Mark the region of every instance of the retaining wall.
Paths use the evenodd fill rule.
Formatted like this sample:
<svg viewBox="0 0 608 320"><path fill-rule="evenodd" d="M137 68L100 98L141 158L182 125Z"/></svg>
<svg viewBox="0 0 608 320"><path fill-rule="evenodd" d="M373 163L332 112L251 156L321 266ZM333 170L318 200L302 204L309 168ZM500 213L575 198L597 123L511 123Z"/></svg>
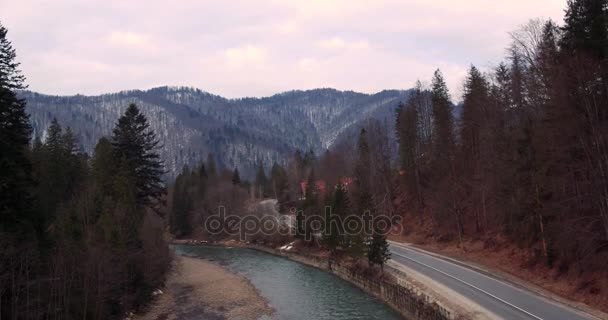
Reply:
<svg viewBox="0 0 608 320"><path fill-rule="evenodd" d="M407 279L401 271L387 267L384 269L391 269L389 272L393 273L398 279L398 283L386 281L379 281L375 279L370 279L343 266L334 264L330 270L328 266L327 260L316 257L309 256L273 249L266 247L254 245L248 245L249 248L262 251L287 258L294 261L318 268L330 272L344 280L353 284L368 293L383 301L407 319L426 320L436 320L453 319L457 318L453 313L436 303L429 295L425 294L423 290Z"/></svg>

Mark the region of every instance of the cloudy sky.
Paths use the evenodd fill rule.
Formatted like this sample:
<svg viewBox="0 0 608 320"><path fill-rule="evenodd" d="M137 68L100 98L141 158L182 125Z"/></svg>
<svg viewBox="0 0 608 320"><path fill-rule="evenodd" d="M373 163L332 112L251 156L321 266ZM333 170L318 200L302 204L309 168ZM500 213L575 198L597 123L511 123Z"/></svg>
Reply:
<svg viewBox="0 0 608 320"><path fill-rule="evenodd" d="M386 89L410 88L418 78L428 82L434 70L439 67L444 73L457 100L467 67L472 63L482 67L489 67L501 61L509 42L509 32L533 18L551 18L561 24L566 0L284 0L225 0L221 1L201 0L147 1L117 0L0 0L0 22L6 26L31 89L50 94L95 94L130 89L144 89L164 85L192 86L228 97L263 96L287 90L326 87L371 93Z"/></svg>

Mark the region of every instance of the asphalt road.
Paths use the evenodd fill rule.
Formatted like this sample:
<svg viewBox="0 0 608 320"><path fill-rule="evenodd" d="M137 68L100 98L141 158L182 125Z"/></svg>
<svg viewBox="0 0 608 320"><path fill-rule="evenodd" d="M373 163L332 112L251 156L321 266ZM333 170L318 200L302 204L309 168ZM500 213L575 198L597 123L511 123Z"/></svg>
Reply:
<svg viewBox="0 0 608 320"><path fill-rule="evenodd" d="M501 280L483 272L409 247L391 243L392 260L416 271L459 293L499 317L506 319L564 320L597 319L583 313L543 297L509 282Z"/></svg>

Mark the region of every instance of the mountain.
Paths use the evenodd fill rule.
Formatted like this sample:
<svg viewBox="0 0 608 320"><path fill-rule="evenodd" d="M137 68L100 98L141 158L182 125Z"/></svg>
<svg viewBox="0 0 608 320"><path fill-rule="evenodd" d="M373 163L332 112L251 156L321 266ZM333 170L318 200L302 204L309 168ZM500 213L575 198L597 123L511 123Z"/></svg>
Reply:
<svg viewBox="0 0 608 320"><path fill-rule="evenodd" d="M237 167L247 176L251 176L258 160L268 165L275 161L282 163L297 149L304 150L312 149L317 154L332 147L337 141L352 138L364 119L375 118L386 122L392 133L394 112L398 103L408 98L410 91L388 90L373 94L367 94L329 89L286 92L263 98L228 99L193 88L177 87L160 87L144 91L134 90L96 96L53 96L27 91L20 92L21 97L26 99L35 136L44 139L51 120L56 117L62 126L69 126L78 136L82 149L90 154L99 137L110 135L116 121L130 103L136 103L146 116L163 145L161 155L165 162L169 178L175 177L185 164L193 167L210 152L214 154L219 165L229 168Z"/></svg>

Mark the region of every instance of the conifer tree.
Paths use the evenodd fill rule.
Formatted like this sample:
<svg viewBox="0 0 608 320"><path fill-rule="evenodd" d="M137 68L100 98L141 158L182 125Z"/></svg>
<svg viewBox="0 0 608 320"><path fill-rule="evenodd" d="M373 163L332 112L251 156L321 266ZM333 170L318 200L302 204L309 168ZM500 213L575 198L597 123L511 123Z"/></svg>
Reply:
<svg viewBox="0 0 608 320"><path fill-rule="evenodd" d="M234 172L233 170L232 181L233 185L238 185L242 182L241 181L239 173L238 168L235 167Z"/></svg>
<svg viewBox="0 0 608 320"><path fill-rule="evenodd" d="M100 190L101 194L108 195L112 194L112 187L113 179L116 169L116 165L112 150L112 145L109 139L105 137L101 137L98 141L95 147L92 162L92 168L94 180L97 186Z"/></svg>
<svg viewBox="0 0 608 320"><path fill-rule="evenodd" d="M218 174L218 170L216 164L214 155L212 153L208 153L206 167L206 172L209 179L212 180L216 178Z"/></svg>
<svg viewBox="0 0 608 320"><path fill-rule="evenodd" d="M268 179L265 172L262 162L258 163L258 168L256 174L255 182L256 188L258 192L260 197L265 197L269 196L268 191Z"/></svg>
<svg viewBox="0 0 608 320"><path fill-rule="evenodd" d="M31 195L33 184L31 176L31 164L26 154L30 139L31 129L28 116L25 110L26 102L22 99L17 98L15 90L27 88L24 83L25 79L19 68L19 64L16 60L16 53L7 37L7 30L0 22L0 151L0 190L0 231L21 232L31 227L35 220L34 213L31 206Z"/></svg>
<svg viewBox="0 0 608 320"><path fill-rule="evenodd" d="M175 180L172 196L172 210L171 229L172 233L179 237L189 235L192 231L190 220L190 212L193 207L193 200L189 192L190 182L190 169L185 165L182 171Z"/></svg>
<svg viewBox="0 0 608 320"><path fill-rule="evenodd" d="M271 169L270 183L273 195L278 201L281 206L285 205L289 202L290 198L289 189L289 183L287 173L285 169L281 165L274 163Z"/></svg>
<svg viewBox="0 0 608 320"><path fill-rule="evenodd" d="M126 174L131 178L136 189L136 203L141 206L147 206L160 201L164 191L162 176L164 172L163 163L157 151L159 147L159 142L155 134L150 128L149 124L146 118L135 104L130 104L123 116L120 117L113 131L112 139L111 139L115 158L119 160Z"/></svg>
<svg viewBox="0 0 608 320"><path fill-rule="evenodd" d="M432 107L434 123L434 126L432 142L434 145L433 151L435 156L436 161L442 162L450 159L453 155L454 140L453 137L453 124L452 105L450 101L449 91L440 70L436 70L432 82Z"/></svg>
<svg viewBox="0 0 608 320"><path fill-rule="evenodd" d="M354 172L354 181L356 188L356 215L363 218L363 215L370 214L373 216L375 210L371 191L370 190L370 169L371 165L370 148L368 142L367 133L365 129L361 129L357 144L357 157ZM350 235L349 240L349 251L353 256L362 257L365 253L365 242L370 230L366 230L366 226L364 224L360 230L347 230Z"/></svg>
<svg viewBox="0 0 608 320"><path fill-rule="evenodd" d="M302 207L303 207L305 221L304 222L305 227L304 230L305 239L312 240L313 234L312 226L311 224L313 220L311 219L316 213L318 202L318 197L317 180L314 168L312 168L306 182L305 197Z"/></svg>
<svg viewBox="0 0 608 320"><path fill-rule="evenodd" d="M564 20L565 24L563 28L564 34L562 41L562 47L571 53L580 52L590 54L595 58L603 59L608 58L608 5L605 0L568 0L568 5Z"/></svg>
<svg viewBox="0 0 608 320"><path fill-rule="evenodd" d="M371 265L379 265L382 270L385 263L390 259L391 255L389 248L389 245L387 241L386 236L382 230L380 230L376 227L368 244L368 260Z"/></svg>
<svg viewBox="0 0 608 320"><path fill-rule="evenodd" d="M462 141L462 146L465 158L465 162L474 168L478 167L477 164L479 160L481 130L484 112L484 108L487 107L488 98L487 83L485 79L475 66L471 66L465 85L465 89L462 115L461 132L460 136Z"/></svg>
<svg viewBox="0 0 608 320"><path fill-rule="evenodd" d="M421 150L420 146L421 136L419 124L419 106L424 98L421 88L417 87L412 95L406 104L400 104L397 109L396 126L397 139L399 143L400 169L403 177L403 183L411 196L415 204L414 209L422 212L422 206L421 169L420 156Z"/></svg>
<svg viewBox="0 0 608 320"><path fill-rule="evenodd" d="M20 64L16 60L16 52L11 43L7 37L8 30L0 23L0 87L14 93L14 90L24 89L28 86L25 85L25 78L19 68Z"/></svg>
<svg viewBox="0 0 608 320"><path fill-rule="evenodd" d="M489 98L489 86L487 80L475 66L471 66L467 80L466 78L460 133L463 168L463 177L467 181L469 198L466 200L468 207L474 212L476 232L481 232L487 216L485 211L487 180L491 173L490 161L493 150L492 145L496 140L496 123L491 123L497 113L490 109L492 105Z"/></svg>
<svg viewBox="0 0 608 320"><path fill-rule="evenodd" d="M201 161L201 163L198 170L198 191L199 195L197 196L201 199L204 199L207 190L208 176L207 170L204 161Z"/></svg>
<svg viewBox="0 0 608 320"><path fill-rule="evenodd" d="M347 241L349 240L345 237L343 223L344 219L350 214L350 204L348 195L343 184L339 182L331 198L331 211L325 211L325 223L323 235L323 239L331 254L335 254L336 249L340 245L344 247L348 246Z"/></svg>

